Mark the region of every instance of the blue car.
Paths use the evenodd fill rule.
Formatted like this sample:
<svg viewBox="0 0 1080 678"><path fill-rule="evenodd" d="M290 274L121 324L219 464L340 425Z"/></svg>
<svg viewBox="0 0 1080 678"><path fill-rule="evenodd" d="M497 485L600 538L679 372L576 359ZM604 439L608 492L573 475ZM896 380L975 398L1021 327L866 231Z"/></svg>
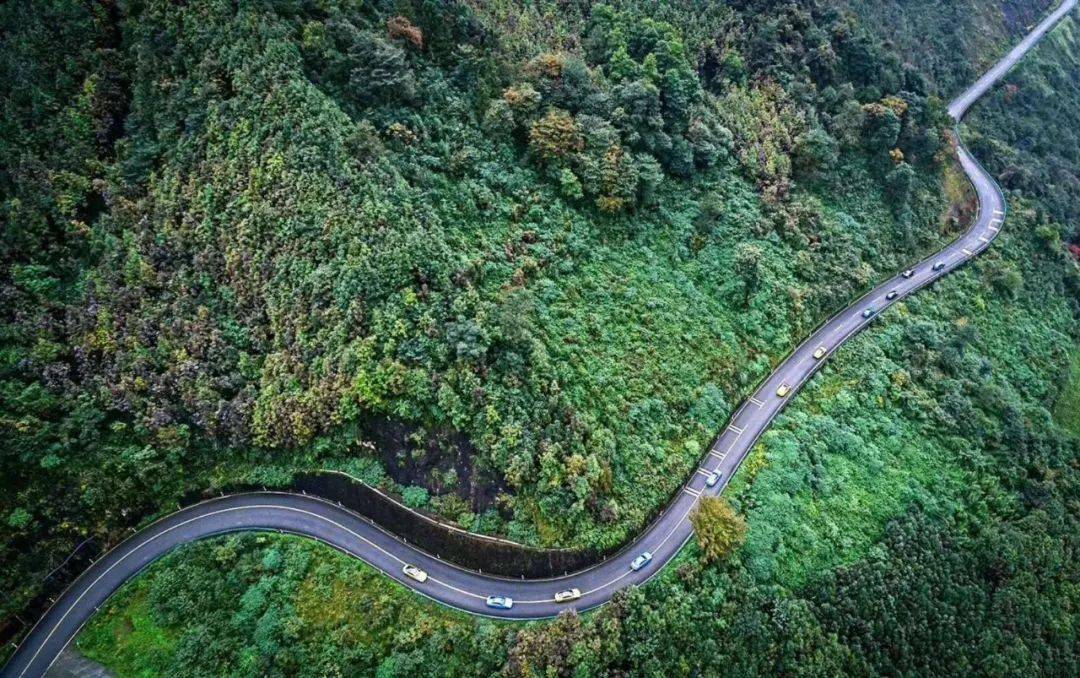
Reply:
<svg viewBox="0 0 1080 678"><path fill-rule="evenodd" d="M486 605L492 608L508 610L513 607L513 599L509 597L492 595L486 598Z"/></svg>

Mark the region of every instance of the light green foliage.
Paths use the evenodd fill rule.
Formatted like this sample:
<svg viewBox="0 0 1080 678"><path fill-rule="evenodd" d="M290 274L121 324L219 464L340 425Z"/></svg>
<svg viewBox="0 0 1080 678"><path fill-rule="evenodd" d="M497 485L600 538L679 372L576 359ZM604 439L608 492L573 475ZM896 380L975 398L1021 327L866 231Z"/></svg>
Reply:
<svg viewBox="0 0 1080 678"><path fill-rule="evenodd" d="M1076 436L1080 436L1080 350L1074 349L1072 365L1066 387L1059 397L1054 410L1054 414L1057 421Z"/></svg>
<svg viewBox="0 0 1080 678"><path fill-rule="evenodd" d="M79 640L77 648L91 658L106 662L119 676L177 673L212 675L370 675L407 676L419 672L447 675L492 671L505 658L496 623L477 621L429 602L424 603L358 561L304 539L274 535L246 534L189 545L166 557L111 600ZM484 638L499 641L487 647L477 641Z"/></svg>
<svg viewBox="0 0 1080 678"><path fill-rule="evenodd" d="M745 541L747 525L744 519L736 513L725 497L703 497L692 514L690 519L694 529L695 538L705 557L708 562L726 559Z"/></svg>

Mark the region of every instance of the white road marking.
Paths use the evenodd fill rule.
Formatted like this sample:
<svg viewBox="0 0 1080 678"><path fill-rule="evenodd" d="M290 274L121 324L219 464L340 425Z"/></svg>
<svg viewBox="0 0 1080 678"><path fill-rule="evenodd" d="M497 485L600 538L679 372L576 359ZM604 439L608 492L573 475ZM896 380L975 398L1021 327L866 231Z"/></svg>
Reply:
<svg viewBox="0 0 1080 678"><path fill-rule="evenodd" d="M737 435L741 435L744 429L737 427L732 424L728 426L728 430L734 431Z"/></svg>
<svg viewBox="0 0 1080 678"><path fill-rule="evenodd" d="M696 498L700 497L700 492L692 489L688 487L683 487L683 492L684 492Z"/></svg>
<svg viewBox="0 0 1080 678"><path fill-rule="evenodd" d="M709 452L709 456L713 456L722 461L725 457L726 456L725 454L721 454L714 450Z"/></svg>
<svg viewBox="0 0 1080 678"><path fill-rule="evenodd" d="M703 475L707 477L712 475L712 472L711 472L705 469L699 468L698 467L697 472L697 473Z"/></svg>
<svg viewBox="0 0 1080 678"><path fill-rule="evenodd" d="M759 407L763 406L765 403L762 401L756 398L751 396L748 400Z"/></svg>
<svg viewBox="0 0 1080 678"><path fill-rule="evenodd" d="M979 240L984 243L989 243L992 241L984 236L979 236Z"/></svg>
<svg viewBox="0 0 1080 678"><path fill-rule="evenodd" d="M966 248L963 248L962 251L965 255L969 256L973 256L974 254L975 253L971 251Z"/></svg>

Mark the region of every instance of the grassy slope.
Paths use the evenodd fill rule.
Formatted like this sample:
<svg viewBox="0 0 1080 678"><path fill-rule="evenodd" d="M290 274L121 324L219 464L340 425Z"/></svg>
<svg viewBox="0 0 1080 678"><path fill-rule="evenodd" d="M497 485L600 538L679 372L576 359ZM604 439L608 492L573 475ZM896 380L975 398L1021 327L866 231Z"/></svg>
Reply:
<svg viewBox="0 0 1080 678"><path fill-rule="evenodd" d="M1072 365L1068 385L1059 398L1054 411L1055 417L1060 425L1072 432L1075 436L1080 436L1080 350L1074 349Z"/></svg>

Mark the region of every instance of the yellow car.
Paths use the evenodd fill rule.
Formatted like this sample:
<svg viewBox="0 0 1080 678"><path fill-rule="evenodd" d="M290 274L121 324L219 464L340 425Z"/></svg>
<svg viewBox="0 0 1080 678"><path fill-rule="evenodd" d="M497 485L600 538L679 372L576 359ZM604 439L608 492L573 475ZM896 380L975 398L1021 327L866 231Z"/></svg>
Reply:
<svg viewBox="0 0 1080 678"><path fill-rule="evenodd" d="M777 396L782 398L787 396L791 391L791 387L785 383L780 385L776 392Z"/></svg>
<svg viewBox="0 0 1080 678"><path fill-rule="evenodd" d="M827 348L824 346L820 346L813 352L813 357L818 360L819 360L825 357L827 353Z"/></svg>

